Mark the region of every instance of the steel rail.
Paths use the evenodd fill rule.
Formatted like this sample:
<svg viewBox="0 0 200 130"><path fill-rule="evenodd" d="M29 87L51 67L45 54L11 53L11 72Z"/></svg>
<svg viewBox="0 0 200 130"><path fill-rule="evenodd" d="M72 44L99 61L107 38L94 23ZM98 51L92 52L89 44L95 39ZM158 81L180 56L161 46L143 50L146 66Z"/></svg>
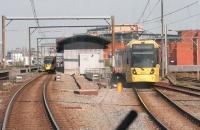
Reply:
<svg viewBox="0 0 200 130"><path fill-rule="evenodd" d="M179 87L175 88L176 87L175 85L173 89L173 87L169 87L156 85L155 86L160 88L163 89L167 89L173 91L175 91L189 95L195 96L196 97L200 97L200 93L197 93L186 90L178 88Z"/></svg>
<svg viewBox="0 0 200 130"><path fill-rule="evenodd" d="M51 111L48 103L46 94L47 90L47 87L46 89L48 82L47 80L44 84L43 91L43 101L45 108L46 111L49 119L54 130L60 130L59 126L55 119L55 117L54 117L52 112Z"/></svg>
<svg viewBox="0 0 200 130"><path fill-rule="evenodd" d="M173 85L173 87L181 88L182 89L196 92L200 92L200 89L198 89L190 87L183 86L177 85ZM191 86L192 86L192 85L191 84ZM194 86L195 86L195 85L194 84Z"/></svg>
<svg viewBox="0 0 200 130"><path fill-rule="evenodd" d="M78 88L81 89L81 86L77 81L74 75L72 75L72 77L74 80Z"/></svg>
<svg viewBox="0 0 200 130"><path fill-rule="evenodd" d="M173 101L166 96L166 95L156 88L155 89L159 94L160 95L166 100L169 102L167 103L170 103L174 108L180 112L188 119L193 123L193 121L196 125L200 126L200 120L193 116L189 113L184 110Z"/></svg>
<svg viewBox="0 0 200 130"><path fill-rule="evenodd" d="M163 124L152 114L148 108L139 94L137 89L135 87L134 89L136 94L141 104L150 117L151 117L161 130L167 130L170 128L168 128Z"/></svg>
<svg viewBox="0 0 200 130"><path fill-rule="evenodd" d="M8 104L8 106L7 106L3 121L2 127L1 130L6 130L6 127L8 123L8 119L11 111L13 107L14 102L21 91L26 88L29 84L33 82L37 79L43 75L44 74L42 74L38 76L27 83L23 86L16 92L15 93L12 97Z"/></svg>

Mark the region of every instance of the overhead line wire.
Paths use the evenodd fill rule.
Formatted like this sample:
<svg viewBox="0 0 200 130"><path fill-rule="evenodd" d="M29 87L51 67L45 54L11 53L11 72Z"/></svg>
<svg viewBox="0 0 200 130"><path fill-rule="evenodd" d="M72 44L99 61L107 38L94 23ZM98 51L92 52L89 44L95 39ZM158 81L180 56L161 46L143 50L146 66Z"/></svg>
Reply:
<svg viewBox="0 0 200 130"><path fill-rule="evenodd" d="M36 8L35 5L34 0L30 0L31 5L34 17L36 19L36 23L38 27L40 27L39 20L37 18ZM45 36L44 32L42 32L39 28L39 31L42 35L43 33L44 38ZM33 34L37 29L36 27L35 30L34 30L30 33Z"/></svg>
<svg viewBox="0 0 200 130"><path fill-rule="evenodd" d="M138 20L138 22L140 22L145 13L150 2L150 0L148 0L142 13Z"/></svg>
<svg viewBox="0 0 200 130"><path fill-rule="evenodd" d="M159 4L160 0L158 0L150 11L146 18L147 20L149 17L157 6Z"/></svg>
<svg viewBox="0 0 200 130"><path fill-rule="evenodd" d="M196 1L183 7L175 10L166 14L162 15L165 17L169 15L171 15L180 11L186 8L188 8L198 3L198 1ZM160 16L158 17L156 17L149 20L146 20L140 23L144 23L156 20L162 18Z"/></svg>
<svg viewBox="0 0 200 130"><path fill-rule="evenodd" d="M195 17L200 16L200 13L197 13L197 14L186 17L172 22L166 24L171 25L177 23L182 22L186 20L190 20L188 19ZM151 30L161 28L161 26L157 26L149 29L147 30Z"/></svg>

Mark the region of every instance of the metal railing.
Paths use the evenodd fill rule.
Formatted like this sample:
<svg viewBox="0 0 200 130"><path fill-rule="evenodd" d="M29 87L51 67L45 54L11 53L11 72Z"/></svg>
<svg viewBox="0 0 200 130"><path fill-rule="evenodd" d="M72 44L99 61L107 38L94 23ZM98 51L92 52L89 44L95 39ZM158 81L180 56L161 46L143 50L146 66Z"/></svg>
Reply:
<svg viewBox="0 0 200 130"><path fill-rule="evenodd" d="M93 80L94 79L104 79L111 78L111 73L112 73L110 68L108 67L104 68L93 68L87 69L85 70L85 74L86 78Z"/></svg>

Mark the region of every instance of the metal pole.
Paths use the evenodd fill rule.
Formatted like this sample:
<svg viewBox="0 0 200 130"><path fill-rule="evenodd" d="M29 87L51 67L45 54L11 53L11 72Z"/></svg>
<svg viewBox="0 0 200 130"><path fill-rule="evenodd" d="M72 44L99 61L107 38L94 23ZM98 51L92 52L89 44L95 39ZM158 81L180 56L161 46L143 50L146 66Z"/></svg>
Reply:
<svg viewBox="0 0 200 130"><path fill-rule="evenodd" d="M44 46L44 56L45 58L46 54L45 48L46 49Z"/></svg>
<svg viewBox="0 0 200 130"><path fill-rule="evenodd" d="M92 20L92 19L96 20L101 19L105 20L103 19L107 20L105 19L110 19L110 17L108 16L95 16L97 17L93 16L73 16L75 17L71 16L67 16L63 17L36 17L38 18L30 17L7 17L7 20L78 20L82 19L83 20L89 20L87 19Z"/></svg>
<svg viewBox="0 0 200 130"><path fill-rule="evenodd" d="M165 51L165 75L169 74L168 73L168 48L167 41L168 43L167 34L167 24L165 27L165 47L164 45Z"/></svg>
<svg viewBox="0 0 200 130"><path fill-rule="evenodd" d="M42 46L40 46L41 54L41 61L45 61L43 59L43 53Z"/></svg>
<svg viewBox="0 0 200 130"><path fill-rule="evenodd" d="M163 13L163 0L161 0L161 33L162 37L164 33L164 26Z"/></svg>
<svg viewBox="0 0 200 130"><path fill-rule="evenodd" d="M37 67L39 68L39 50L38 45L39 39L37 39ZM38 69L38 70L39 70L40 69Z"/></svg>
<svg viewBox="0 0 200 130"><path fill-rule="evenodd" d="M161 66L162 70L162 78L164 78L165 74L165 66L164 59L165 61L164 52L164 47L163 34L164 33L163 29L164 31L163 26L163 22L164 24L163 19L163 0L161 0L161 40L162 54L162 68Z"/></svg>
<svg viewBox="0 0 200 130"><path fill-rule="evenodd" d="M199 49L198 39L197 37L196 41L196 45L197 49L196 48L197 54L196 53L197 57L196 56L197 60L197 66L198 64L199 58L198 47Z"/></svg>
<svg viewBox="0 0 200 130"><path fill-rule="evenodd" d="M199 70L198 66L199 62L199 51L198 53L199 47L199 41L198 36L196 40L196 44L197 50L196 48L197 54L197 69L198 67L197 72L197 80L199 80Z"/></svg>
<svg viewBox="0 0 200 130"><path fill-rule="evenodd" d="M31 72L31 33L30 35L31 28L29 26L29 72Z"/></svg>
<svg viewBox="0 0 200 130"><path fill-rule="evenodd" d="M5 26L6 22L5 24L6 17L4 16L2 16L2 60L4 70L6 67L6 28Z"/></svg>
<svg viewBox="0 0 200 130"><path fill-rule="evenodd" d="M112 69L114 72L115 60L115 53L114 55L115 51L115 17L113 16L111 16L112 26Z"/></svg>

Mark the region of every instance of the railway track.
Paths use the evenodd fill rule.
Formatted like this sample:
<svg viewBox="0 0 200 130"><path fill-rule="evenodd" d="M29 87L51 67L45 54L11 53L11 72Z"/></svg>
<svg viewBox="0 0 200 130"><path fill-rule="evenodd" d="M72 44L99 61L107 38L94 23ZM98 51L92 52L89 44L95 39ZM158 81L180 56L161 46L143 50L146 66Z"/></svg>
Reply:
<svg viewBox="0 0 200 130"><path fill-rule="evenodd" d="M175 78L179 81L187 81L196 83L200 83L200 81L195 78L187 77L177 77L179 78Z"/></svg>
<svg viewBox="0 0 200 130"><path fill-rule="evenodd" d="M188 82L194 86L196 87L194 88L199 88L200 86L200 80L198 80L195 78L188 77L184 77L180 78L182 77L177 77L176 80L180 82Z"/></svg>
<svg viewBox="0 0 200 130"><path fill-rule="evenodd" d="M149 89L141 89L135 88L135 92L137 95L142 105L146 111L155 122L161 130L162 129L175 129L173 130L180 129L184 130L193 129L199 129L200 127L200 121L196 118L191 115L185 111L177 105L160 91L159 90L155 88Z"/></svg>
<svg viewBox="0 0 200 130"><path fill-rule="evenodd" d="M191 87L178 86L174 86L176 85L168 86L170 85L166 86L162 85L163 86L157 85L155 86L162 89L165 89L178 92L190 95L198 97L200 97L200 89L190 88Z"/></svg>
<svg viewBox="0 0 200 130"><path fill-rule="evenodd" d="M20 88L13 96L10 101L7 107L4 118L2 128L1 127L2 130L11 129L21 129L19 130L26 129L54 129L59 129L58 125L56 123L48 105L46 94L46 87L51 76L47 75L41 75Z"/></svg>

